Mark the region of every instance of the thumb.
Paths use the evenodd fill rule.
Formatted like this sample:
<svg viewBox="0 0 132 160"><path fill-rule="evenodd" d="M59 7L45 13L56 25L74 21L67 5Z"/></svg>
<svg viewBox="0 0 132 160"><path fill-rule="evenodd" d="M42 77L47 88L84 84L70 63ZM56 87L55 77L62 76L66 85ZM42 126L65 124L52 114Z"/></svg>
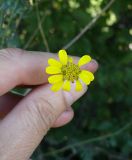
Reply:
<svg viewBox="0 0 132 160"><path fill-rule="evenodd" d="M74 90L74 86L70 88L72 88L70 92L63 91L61 90L57 92L52 92L50 89L50 85L48 84L38 88L33 91L28 95L15 107L13 111L9 113L5 119L1 122L0 127L1 132L0 133L0 154L2 159L19 160L24 160L29 158L42 139L43 137L51 127L60 114L65 111L67 107L68 107L84 94L87 88L84 86L82 91L80 92L75 92Z"/></svg>

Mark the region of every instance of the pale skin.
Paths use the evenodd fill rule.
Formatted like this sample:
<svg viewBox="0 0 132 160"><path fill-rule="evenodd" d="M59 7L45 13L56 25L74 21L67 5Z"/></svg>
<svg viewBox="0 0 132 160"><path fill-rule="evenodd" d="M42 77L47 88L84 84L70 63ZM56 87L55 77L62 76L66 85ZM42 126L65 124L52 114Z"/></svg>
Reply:
<svg viewBox="0 0 132 160"><path fill-rule="evenodd" d="M84 84L84 89L80 92L75 92L73 86L70 92L63 91L53 92L50 89L50 85L47 81L48 76L45 72L45 68L47 65L47 60L52 57L57 59L57 55L49 53L39 52L32 52L16 49L8 48L10 49L6 49L0 50L0 106L0 160L28 160L45 135L46 135L50 128L55 127L59 127L64 125L71 121L74 115L73 109L71 107L72 104L86 92L87 88ZM22 85L28 85L33 87L32 91L26 96L22 97L8 93L11 89L17 86L21 86ZM89 63L82 67L92 72L96 71L98 67L97 61L93 60ZM76 62L78 61L78 57L73 57Z"/></svg>

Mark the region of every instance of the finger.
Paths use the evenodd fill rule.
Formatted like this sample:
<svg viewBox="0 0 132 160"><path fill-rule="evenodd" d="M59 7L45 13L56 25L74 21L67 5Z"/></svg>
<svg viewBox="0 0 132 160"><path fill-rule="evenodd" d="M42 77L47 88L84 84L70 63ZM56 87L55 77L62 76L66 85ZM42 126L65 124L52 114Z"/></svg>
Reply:
<svg viewBox="0 0 132 160"><path fill-rule="evenodd" d="M98 65L97 61L93 59L90 63L86 63L88 64L82 66L81 69L85 69L90 71L94 73L98 68L99 65Z"/></svg>
<svg viewBox="0 0 132 160"><path fill-rule="evenodd" d="M32 153L38 145L42 139L43 137L47 132L53 125L57 119L66 109L69 106L85 93L85 92L87 88L85 85L81 92L75 92L74 87L73 85L70 92L66 92L61 90L57 92L52 92L50 89L50 85L48 84L34 90L15 107L2 121L0 125L0 141L1 139L0 147L0 151L1 159L8 159L13 160L28 159ZM20 149L15 149L18 148Z"/></svg>
<svg viewBox="0 0 132 160"><path fill-rule="evenodd" d="M14 108L16 104L18 104L19 101L22 100L23 96L20 96L9 93L7 93L7 94L0 97L0 120L1 120ZM72 120L74 113L71 107L68 107L65 112L62 113L55 122L52 127L60 127L68 123Z"/></svg>
<svg viewBox="0 0 132 160"><path fill-rule="evenodd" d="M0 95L2 95L16 86L22 84L28 84L30 85L41 84L45 82L47 82L47 77L45 73L45 68L47 64L48 55L50 57L56 56L53 54L47 54L45 53L41 54L37 52L34 52L34 55L29 52L23 50L17 49L3 49L5 50L0 50L0 77L2 77L0 80L0 87L1 85L0 91Z"/></svg>
<svg viewBox="0 0 132 160"><path fill-rule="evenodd" d="M16 86L23 84L26 85L36 85L43 84L47 82L47 78L48 76L45 72L45 68L47 65L47 60L52 57L57 59L57 55L55 54L40 52L31 52L18 49L3 49L5 50L0 50L0 77L2 77L0 80L0 87L1 85L0 91L0 95L2 95L4 94ZM91 71L95 71L95 70L97 67L97 63L95 63L91 62ZM78 57L75 57L75 61L78 61Z"/></svg>
<svg viewBox="0 0 132 160"><path fill-rule="evenodd" d="M52 127L54 128L63 126L70 122L73 118L74 114L73 109L70 107L68 107L67 110L60 115L55 122Z"/></svg>

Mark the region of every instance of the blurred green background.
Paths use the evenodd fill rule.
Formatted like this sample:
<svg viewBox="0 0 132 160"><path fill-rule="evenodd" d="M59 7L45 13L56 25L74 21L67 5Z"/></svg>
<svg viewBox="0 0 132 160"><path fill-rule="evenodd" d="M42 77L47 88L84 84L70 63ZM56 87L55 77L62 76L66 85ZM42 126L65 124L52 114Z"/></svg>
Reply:
<svg viewBox="0 0 132 160"><path fill-rule="evenodd" d="M40 0L36 1L30 0L0 0L0 48L15 47L32 50L56 52L68 44L77 35L82 31L85 26L98 16L104 7L109 6L106 12L101 14L101 16L79 40L67 48L68 53L72 55L81 56L88 53L99 62L100 67L98 71L95 75L95 81L90 86L86 94L73 105L75 112L75 118L67 125L58 129L52 129L34 153L32 157L33 160L86 160L132 160L132 1L130 0L77 0ZM108 6L112 1L112 5Z"/></svg>

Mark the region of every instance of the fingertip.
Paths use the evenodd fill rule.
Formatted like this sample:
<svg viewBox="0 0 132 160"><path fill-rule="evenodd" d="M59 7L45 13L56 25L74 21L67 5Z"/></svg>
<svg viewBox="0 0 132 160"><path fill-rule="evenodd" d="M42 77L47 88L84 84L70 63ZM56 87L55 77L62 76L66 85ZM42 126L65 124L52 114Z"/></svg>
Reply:
<svg viewBox="0 0 132 160"><path fill-rule="evenodd" d="M70 122L73 118L74 116L74 112L72 108L70 107L68 107L68 109L60 115L53 125L52 128L55 128L63 126Z"/></svg>
<svg viewBox="0 0 132 160"><path fill-rule="evenodd" d="M98 62L96 60L92 59L93 60L80 68L85 69L90 71L94 73L95 72L96 72L99 66Z"/></svg>

